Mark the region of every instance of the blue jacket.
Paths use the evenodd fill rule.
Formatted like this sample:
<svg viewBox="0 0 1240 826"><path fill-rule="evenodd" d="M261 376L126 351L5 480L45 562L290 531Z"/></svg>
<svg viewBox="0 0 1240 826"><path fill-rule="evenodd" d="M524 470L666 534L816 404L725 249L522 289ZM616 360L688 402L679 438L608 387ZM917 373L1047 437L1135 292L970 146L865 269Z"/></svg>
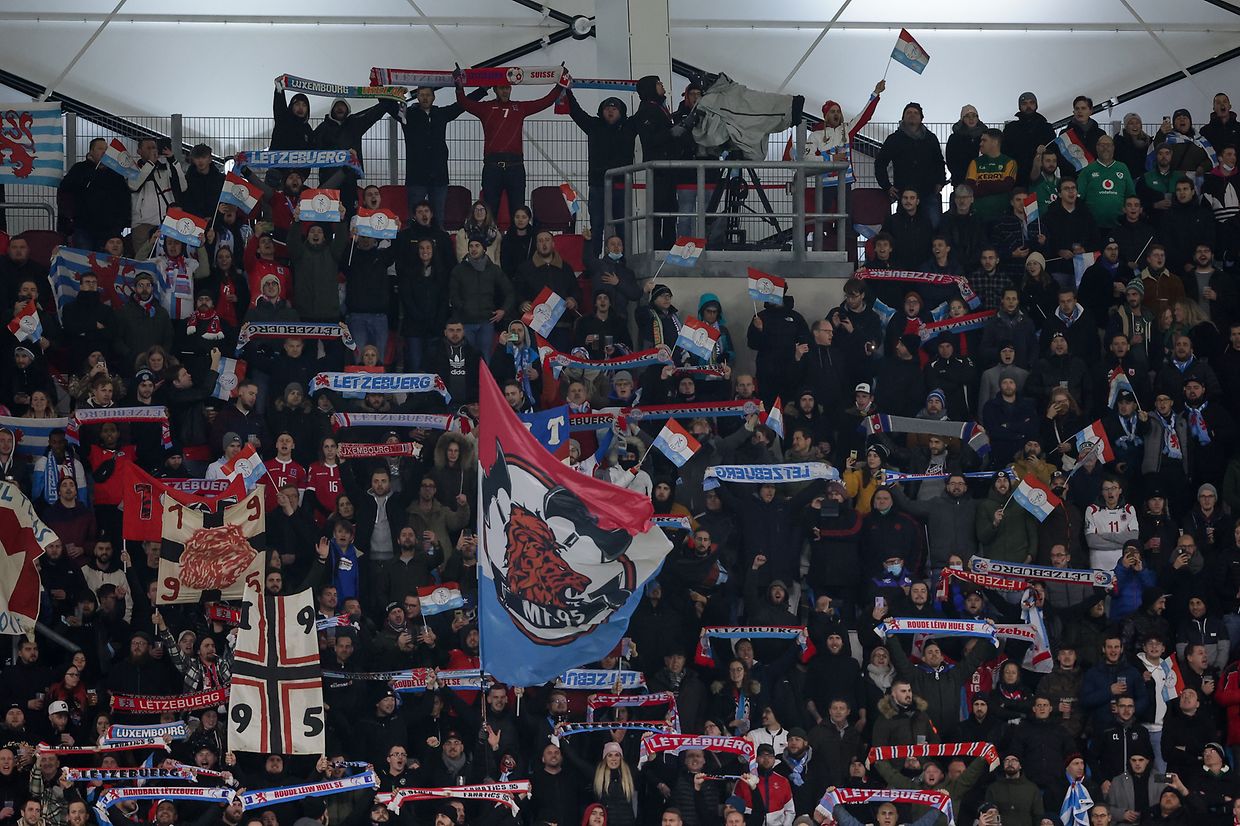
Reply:
<svg viewBox="0 0 1240 826"><path fill-rule="evenodd" d="M1136 668L1122 660L1113 666L1102 661L1085 672L1080 691L1080 698L1087 714L1092 714L1096 731L1103 731L1109 726L1113 717L1110 705L1112 700L1111 685L1122 678L1127 682L1127 689L1123 696L1133 697L1136 705L1136 717L1139 718L1149 705L1150 700L1146 686L1141 675Z"/></svg>
<svg viewBox="0 0 1240 826"><path fill-rule="evenodd" d="M1143 590L1156 586L1156 578L1153 572L1147 568L1139 571L1124 566L1122 562L1115 567L1117 582L1117 591L1112 597L1110 611L1111 620L1118 623L1141 607Z"/></svg>

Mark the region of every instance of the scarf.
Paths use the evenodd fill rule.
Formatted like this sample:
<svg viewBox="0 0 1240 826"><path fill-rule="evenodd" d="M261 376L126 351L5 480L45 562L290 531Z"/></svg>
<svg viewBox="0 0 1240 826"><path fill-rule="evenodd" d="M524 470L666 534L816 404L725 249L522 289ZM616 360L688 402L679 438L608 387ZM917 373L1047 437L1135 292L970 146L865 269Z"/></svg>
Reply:
<svg viewBox="0 0 1240 826"><path fill-rule="evenodd" d="M1063 569L1046 566L1011 563L974 556L970 561L970 570L975 573L992 574L1029 579L1087 585L1094 587L1113 588L1116 583L1115 574L1111 571L1096 569Z"/></svg>
<svg viewBox="0 0 1240 826"><path fill-rule="evenodd" d="M530 380L526 371L538 361L538 354L536 349L532 347L509 342L505 348L505 352L512 358L515 372L520 381L525 398L531 400L535 398Z"/></svg>
<svg viewBox="0 0 1240 826"><path fill-rule="evenodd" d="M321 322L265 322L263 323L247 323L242 326L238 338L236 352L238 356L252 339L282 338L295 337L319 340L340 340L348 350L356 350L356 343L351 335L337 323Z"/></svg>
<svg viewBox="0 0 1240 826"><path fill-rule="evenodd" d="M734 715L733 719L741 721L749 721L749 716L748 699L743 689L734 689L736 697ZM739 725L734 731L739 736L743 736L744 732ZM748 725L743 727L748 731Z"/></svg>
<svg viewBox="0 0 1240 826"><path fill-rule="evenodd" d="M303 168L346 167L360 176L364 174L356 153L350 149L322 149L320 150L261 150L241 152L236 155L236 164L240 167L247 166L255 170L265 170L275 168Z"/></svg>
<svg viewBox="0 0 1240 826"><path fill-rule="evenodd" d="M984 758L992 770L998 767L1000 763L999 756L994 744L982 741L936 744L927 744L874 747L869 751L866 761L867 768L880 761L902 760L911 757L918 758L971 757Z"/></svg>
<svg viewBox="0 0 1240 826"><path fill-rule="evenodd" d="M529 779L499 783L477 784L453 787L416 787L375 795L375 800L386 804L391 811L396 812L408 801L446 799L477 800L488 800L507 807L515 817L520 811L514 796L529 796L531 786Z"/></svg>
<svg viewBox="0 0 1240 826"><path fill-rule="evenodd" d="M50 446L45 455L45 467L44 486L41 497L49 504L54 504L58 498L59 483L62 471L61 466ZM73 462L72 446L66 446L65 457L71 475Z"/></svg>
<svg viewBox="0 0 1240 826"><path fill-rule="evenodd" d="M1055 310L1055 317L1064 323L1065 327L1069 328L1080 319L1083 314L1083 306L1077 303L1071 316L1064 315L1060 307Z"/></svg>
<svg viewBox="0 0 1240 826"><path fill-rule="evenodd" d="M895 671L894 666L890 665L884 668L870 662L867 666L867 672L870 679L881 691L885 692L889 690L895 676Z"/></svg>
<svg viewBox="0 0 1240 826"><path fill-rule="evenodd" d="M560 728L558 732L558 737L566 737L578 734L620 730L659 733L679 733L674 726L664 723L634 721L636 722L590 722L569 724Z"/></svg>
<svg viewBox="0 0 1240 826"><path fill-rule="evenodd" d="M415 429L446 430L460 429L455 427L456 417L451 414L371 413L334 413L331 418L333 433L341 428L356 427L407 428Z"/></svg>
<svg viewBox="0 0 1240 826"><path fill-rule="evenodd" d="M171 433L167 406L142 406L97 408L79 408L69 417L66 429L66 439L73 444L80 444L79 432L81 425L100 424L107 422L146 423L156 422L161 425L161 442L165 449L171 448Z"/></svg>
<svg viewBox="0 0 1240 826"><path fill-rule="evenodd" d="M249 810L268 806L275 803L337 794L363 788L376 789L379 784L376 774L369 770L355 775L334 779L326 779L305 784L247 791L239 795L244 809Z"/></svg>
<svg viewBox="0 0 1240 826"><path fill-rule="evenodd" d="M573 690L613 690L618 686L620 690L633 690L645 688L646 683L644 672L627 670L577 669L569 669L556 680L556 688ZM607 695L595 695L596 700ZM623 695L629 698L635 695ZM591 713L588 709L587 714Z"/></svg>
<svg viewBox="0 0 1240 826"><path fill-rule="evenodd" d="M817 649L809 638L805 626L704 626L701 631L697 650L694 658L696 663L704 667L715 667L715 661L710 643L710 638L731 639L783 639L797 642L801 650L800 662L807 663L814 655Z"/></svg>
<svg viewBox="0 0 1240 826"><path fill-rule="evenodd" d="M223 338L222 323L218 311L212 310L207 312L197 311L187 320L186 334L195 335L201 327L202 329L201 337L207 340L219 340Z"/></svg>
<svg viewBox="0 0 1240 826"><path fill-rule="evenodd" d="M955 826L954 813L950 795L946 791L938 790L887 789L865 789L837 788L826 793L817 806L815 811L823 815L827 824L834 823L833 811L836 806L842 804L866 804L874 802L906 803L932 807L940 811L950 826Z"/></svg>
<svg viewBox="0 0 1240 826"><path fill-rule="evenodd" d="M1176 430L1176 415L1173 410L1170 416L1165 418L1155 410L1152 414L1159 419L1163 432L1163 438L1162 453L1169 458L1177 460L1184 458Z"/></svg>
<svg viewBox="0 0 1240 826"><path fill-rule="evenodd" d="M111 711L118 712L149 714L158 714L166 711L181 712L226 704L228 700L228 688L217 689L183 695L159 696L123 694L112 694L111 699Z"/></svg>
<svg viewBox="0 0 1240 826"><path fill-rule="evenodd" d="M415 442L405 442L401 443L385 443L381 444L359 443L339 443L339 458L344 459L378 457L402 457L406 456L420 458L422 451L422 445Z"/></svg>
<svg viewBox="0 0 1240 826"><path fill-rule="evenodd" d="M112 743L129 741L146 740L168 736L175 740L184 740L188 734L185 722L147 725L122 725L114 724L110 725L104 739L103 743Z"/></svg>
<svg viewBox="0 0 1240 826"><path fill-rule="evenodd" d="M1069 784L1059 814L1060 821L1066 826L1089 826L1089 811L1094 804L1082 780L1073 779L1070 774L1065 773Z"/></svg>
<svg viewBox="0 0 1240 826"><path fill-rule="evenodd" d="M756 773L756 752L754 743L746 738L716 735L656 734L642 740L640 747L639 767L659 754L668 753L678 754L686 750L701 750L743 757L749 764L751 773Z"/></svg>
<svg viewBox="0 0 1240 826"><path fill-rule="evenodd" d="M132 299L135 305L139 306L148 318L154 318L156 313L157 304L153 295L150 299L144 301L135 294Z"/></svg>
<svg viewBox="0 0 1240 826"><path fill-rule="evenodd" d="M991 621L967 619L959 620L924 618L905 618L889 617L875 627L875 633L883 640L890 634L928 634L941 637L977 637L988 641L994 645L998 645L995 626Z"/></svg>
<svg viewBox="0 0 1240 826"><path fill-rule="evenodd" d="M1203 401L1197 408L1186 404L1185 409L1190 433L1202 447L1210 445L1212 441L1205 415L1208 402Z"/></svg>
<svg viewBox="0 0 1240 826"><path fill-rule="evenodd" d="M744 483L765 485L770 484L804 482L813 480L838 478L838 471L821 462L750 465L717 465L706 467L704 478L714 478L724 482Z"/></svg>
<svg viewBox="0 0 1240 826"><path fill-rule="evenodd" d="M1117 416L1124 434L1116 440L1116 445L1120 447L1135 449L1139 448L1143 445L1143 440L1136 432L1137 428L1138 418L1136 414L1129 416Z"/></svg>
<svg viewBox="0 0 1240 826"><path fill-rule="evenodd" d="M943 436L958 439L966 443L980 456L988 455L990 448L989 436L973 421L959 422L930 420L881 414L867 416L858 426L858 432L868 435L880 433L908 433Z"/></svg>
<svg viewBox="0 0 1240 826"><path fill-rule="evenodd" d="M927 134L924 125L920 124L914 127L902 121L899 124L899 130L908 137L913 140L921 140L925 138Z"/></svg>
<svg viewBox="0 0 1240 826"><path fill-rule="evenodd" d="M359 372L320 372L309 383L308 391L311 395L325 389L343 393L378 394L409 394L427 392L437 392L442 396L446 404L451 404L451 395L441 377L433 373L381 373Z"/></svg>
<svg viewBox="0 0 1240 826"><path fill-rule="evenodd" d="M782 760L790 768L789 781L793 786L799 788L804 784L803 771L812 758L812 748L807 747L803 755L799 758L794 757L786 751L782 756Z"/></svg>
<svg viewBox="0 0 1240 826"><path fill-rule="evenodd" d="M937 599L942 602L946 602L949 598L950 580L957 579L973 584L985 589L1015 592L1024 590L1027 586L1024 580L1011 577L985 574L956 568L946 567L940 572L939 585Z"/></svg>

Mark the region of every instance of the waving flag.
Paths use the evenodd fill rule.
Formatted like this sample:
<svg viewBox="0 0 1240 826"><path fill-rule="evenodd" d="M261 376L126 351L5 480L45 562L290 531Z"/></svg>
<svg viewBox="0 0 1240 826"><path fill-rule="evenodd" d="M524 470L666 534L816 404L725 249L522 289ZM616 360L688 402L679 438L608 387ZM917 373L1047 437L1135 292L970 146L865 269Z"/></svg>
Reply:
<svg viewBox="0 0 1240 826"><path fill-rule="evenodd" d="M575 216L579 214L580 208L580 202L576 192L570 184L565 182L560 184L560 190L565 200L571 215Z"/></svg>
<svg viewBox="0 0 1240 826"><path fill-rule="evenodd" d="M1073 436L1079 455L1084 456L1087 452L1096 451L1100 462L1107 463L1114 461L1115 457L1114 451L1101 420L1097 420Z"/></svg>
<svg viewBox="0 0 1240 826"><path fill-rule="evenodd" d="M567 404L549 409L522 414L518 417L527 430L558 460L562 461L569 458L570 440L570 414Z"/></svg>
<svg viewBox="0 0 1240 826"><path fill-rule="evenodd" d="M17 441L15 454L26 457L40 457L46 454L51 430L66 429L68 422L68 418L39 419L35 418L0 416L0 429L10 430Z"/></svg>
<svg viewBox="0 0 1240 826"><path fill-rule="evenodd" d="M672 544L652 522L653 508L649 498L588 476L555 461L525 429L507 404L485 363L480 368L480 402L487 414L480 423L478 450L481 473L479 513L479 622L482 632L482 668L506 684L532 685L553 680L569 669L602 658L620 642L647 581L657 573Z"/></svg>
<svg viewBox="0 0 1240 826"><path fill-rule="evenodd" d="M1075 283L1079 289L1085 271L1095 263L1101 255L1097 252L1084 252L1073 255L1073 263Z"/></svg>
<svg viewBox="0 0 1240 826"><path fill-rule="evenodd" d="M43 337L43 328L38 312L37 301L31 300L25 302L24 306L7 325L8 329L19 342L36 342Z"/></svg>
<svg viewBox="0 0 1240 826"><path fill-rule="evenodd" d="M219 361L218 377L211 394L216 398L226 401L235 397L239 383L245 377L247 366L244 360L222 356Z"/></svg>
<svg viewBox="0 0 1240 826"><path fill-rule="evenodd" d="M252 443L246 443L233 459L223 464L220 469L223 475L227 478L239 477L243 479L246 491L252 491L266 471L266 467L254 447Z"/></svg>
<svg viewBox="0 0 1240 826"><path fill-rule="evenodd" d="M165 237L169 237L179 240L192 247L198 247L204 243L207 224L207 220L175 207L169 207L161 226L161 232Z"/></svg>
<svg viewBox="0 0 1240 826"><path fill-rule="evenodd" d="M1135 394L1132 384L1127 375L1120 367L1116 367L1111 373L1109 377L1109 392L1107 404L1108 408L1114 409L1120 394L1125 392Z"/></svg>
<svg viewBox="0 0 1240 826"><path fill-rule="evenodd" d="M465 604L459 585L455 582L445 582L445 583L418 588L417 592L421 608L421 613L425 616L432 616L449 611L463 608Z"/></svg>
<svg viewBox="0 0 1240 826"><path fill-rule="evenodd" d="M1027 225L1040 220L1040 213L1038 197L1036 193L1032 193L1024 197L1023 202L1023 207L1026 223Z"/></svg>
<svg viewBox="0 0 1240 826"><path fill-rule="evenodd" d="M163 278L154 262L126 258L61 246L51 261L49 279L54 293L58 317L63 315L64 308L79 294L81 276L89 272L96 275L104 301L115 309L130 299L135 276L140 273L150 274L156 289L156 297L163 301L160 291Z"/></svg>
<svg viewBox="0 0 1240 826"><path fill-rule="evenodd" d="M1013 493L1013 498L1026 510L1042 523L1062 501L1047 485L1042 482L1032 473L1022 479Z"/></svg>
<svg viewBox="0 0 1240 826"><path fill-rule="evenodd" d="M64 131L60 102L35 103L0 103L0 119L5 123L0 143L0 184L20 184L56 187L64 174Z"/></svg>
<svg viewBox="0 0 1240 826"><path fill-rule="evenodd" d="M233 205L244 213L251 213L262 199L262 192L260 188L235 172L230 171L225 177L225 182L220 195L220 202Z"/></svg>
<svg viewBox="0 0 1240 826"><path fill-rule="evenodd" d="M675 465L679 468L692 458L701 445L687 430L674 419L669 419L655 439L653 445Z"/></svg>
<svg viewBox="0 0 1240 826"><path fill-rule="evenodd" d="M679 237L665 258L664 263L668 265L684 267L695 267L707 244L705 238Z"/></svg>
<svg viewBox="0 0 1240 826"><path fill-rule="evenodd" d="M1090 152L1074 129L1069 128L1056 138L1053 145L1057 147L1061 156L1067 160L1073 167L1078 172L1087 165L1095 160L1095 156Z"/></svg>
<svg viewBox="0 0 1240 826"><path fill-rule="evenodd" d="M100 165L115 172L128 180L134 180L141 174L138 164L120 139L113 138L107 146L104 154L100 160Z"/></svg>
<svg viewBox="0 0 1240 826"><path fill-rule="evenodd" d="M548 287L544 287L532 303L530 311L530 319L527 323L529 327L541 336L545 337L549 336L564 313L567 307L565 300Z"/></svg>
<svg viewBox="0 0 1240 826"><path fill-rule="evenodd" d="M379 239L395 239L399 228L399 220L393 212L383 208L375 209L359 208L357 213L353 220L353 226L356 230L357 235Z"/></svg>
<svg viewBox="0 0 1240 826"><path fill-rule="evenodd" d="M775 432L778 437L783 438L785 434L784 427L781 398L778 395L774 400L770 410L762 414L762 423Z"/></svg>
<svg viewBox="0 0 1240 826"><path fill-rule="evenodd" d="M786 289L786 280L750 267L748 271L748 293L752 300L782 305Z"/></svg>
<svg viewBox="0 0 1240 826"><path fill-rule="evenodd" d="M301 193L298 216L300 221L312 221L336 223L342 219L342 209L339 190L333 189L303 189Z"/></svg>
<svg viewBox="0 0 1240 826"><path fill-rule="evenodd" d="M895 46L891 54L892 59L920 74L926 69L930 58L928 54L906 29L902 28Z"/></svg>
<svg viewBox="0 0 1240 826"><path fill-rule="evenodd" d="M0 634L14 635L32 633L39 615L41 580L35 561L51 543L59 539L53 530L41 522L30 502L15 483L0 482L0 560L5 560L0 572Z"/></svg>
<svg viewBox="0 0 1240 826"><path fill-rule="evenodd" d="M687 351L705 361L710 361L720 334L718 330L711 325L689 316L684 321L676 341L675 346Z"/></svg>

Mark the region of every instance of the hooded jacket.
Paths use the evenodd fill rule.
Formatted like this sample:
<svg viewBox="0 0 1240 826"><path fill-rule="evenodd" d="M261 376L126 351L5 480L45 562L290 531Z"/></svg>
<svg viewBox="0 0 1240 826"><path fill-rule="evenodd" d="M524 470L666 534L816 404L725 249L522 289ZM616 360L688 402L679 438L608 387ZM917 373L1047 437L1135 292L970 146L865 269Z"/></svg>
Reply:
<svg viewBox="0 0 1240 826"><path fill-rule="evenodd" d="M447 124L459 117L465 110L458 102L445 107L432 106L427 111L415 103L406 109L403 129L406 151L406 186L447 186L449 182L448 162L449 154L446 137Z"/></svg>
<svg viewBox="0 0 1240 826"><path fill-rule="evenodd" d="M915 666L908 658L900 635L890 635L887 644L891 651L891 659L900 677L910 682L917 697L924 698L930 718L934 723L938 733L944 740L953 741L961 723L961 693L979 667L997 653L995 646L985 640L979 641L955 666L945 663L936 669L923 664Z"/></svg>
<svg viewBox="0 0 1240 826"><path fill-rule="evenodd" d="M1005 125L1003 131L1002 145L1004 153L1016 160L1018 167L1018 182L1022 184L1030 179L1037 147L1051 144L1055 138L1054 131L1044 116L1035 111L1031 113L1017 112L1012 120Z"/></svg>
<svg viewBox="0 0 1240 826"><path fill-rule="evenodd" d="M877 705L880 716L875 722L871 739L873 747L916 744L919 738L925 738L925 743L936 743L940 741L939 735L927 712L928 705L925 699L915 695L913 707L909 709L899 709L889 693L880 698Z"/></svg>
<svg viewBox="0 0 1240 826"><path fill-rule="evenodd" d="M302 150L314 148L313 128L309 122L310 101L305 94L297 93L290 100L286 100L284 91L278 87L274 92L273 103L274 123L269 148L275 150ZM290 105L299 101L307 105L307 117L299 117L293 114Z"/></svg>
<svg viewBox="0 0 1240 826"><path fill-rule="evenodd" d="M570 115L579 128L587 135L588 151L588 182L591 187L604 185L605 172L609 169L633 164L634 159L634 149L639 124L628 118L627 105L619 97L608 97L600 103L596 116L588 115L570 90L567 94ZM609 124L603 117L603 109L614 105L619 111L619 117L614 124Z"/></svg>
<svg viewBox="0 0 1240 826"><path fill-rule="evenodd" d="M957 499L945 492L938 498L921 502L915 502L909 499L899 486L893 486L892 491L896 504L910 513L925 520L929 535L929 566L937 569L946 566L949 555L957 554L964 558L972 555L977 547L976 529L975 525L978 500L972 498L967 492Z"/></svg>
<svg viewBox="0 0 1240 826"><path fill-rule="evenodd" d="M643 160L675 160L684 157L686 148L692 147L692 136L687 132L673 135L673 124L671 114L666 105L666 96L657 96L658 76L648 75L638 80L636 90L641 102L633 117L633 127L641 140Z"/></svg>
<svg viewBox="0 0 1240 826"><path fill-rule="evenodd" d="M287 244L290 261L296 273L293 286L292 303L303 321L337 321L341 315L338 287L339 264L349 245L350 234L337 226L335 236L316 247L309 244L301 231L300 221L295 221L287 238Z"/></svg>
<svg viewBox="0 0 1240 826"><path fill-rule="evenodd" d="M363 165L362 139L366 132L386 114L396 114L397 106L395 100L383 99L370 107L357 113L352 113L347 101L341 100L334 101L328 113L314 131L314 145L320 149L350 149L354 151L359 165ZM343 121L334 120L331 113L339 103L346 107L347 113Z"/></svg>

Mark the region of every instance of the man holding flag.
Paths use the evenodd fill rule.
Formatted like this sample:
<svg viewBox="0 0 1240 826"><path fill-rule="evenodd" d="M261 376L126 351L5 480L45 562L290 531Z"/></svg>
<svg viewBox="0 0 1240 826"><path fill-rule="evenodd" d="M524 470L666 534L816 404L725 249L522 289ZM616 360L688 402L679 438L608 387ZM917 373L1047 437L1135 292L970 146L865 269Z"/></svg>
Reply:
<svg viewBox="0 0 1240 826"><path fill-rule="evenodd" d="M69 169L59 186L59 195L68 199L72 210L62 210L62 217L71 228L69 243L72 247L91 250L99 249L107 239L118 236L130 220L130 195L125 178L103 160L110 145L104 138L95 138L90 143L87 155ZM136 174L138 169L135 163L133 169Z"/></svg>

